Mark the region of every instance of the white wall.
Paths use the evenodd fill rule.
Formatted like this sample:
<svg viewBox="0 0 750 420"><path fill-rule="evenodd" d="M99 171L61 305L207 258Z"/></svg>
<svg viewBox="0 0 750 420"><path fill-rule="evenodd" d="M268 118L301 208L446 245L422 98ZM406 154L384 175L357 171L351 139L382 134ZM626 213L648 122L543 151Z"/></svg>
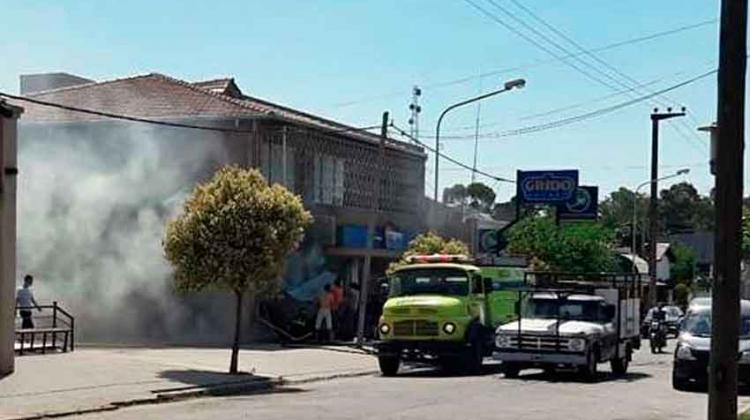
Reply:
<svg viewBox="0 0 750 420"><path fill-rule="evenodd" d="M10 373L14 370L15 298L16 242L16 175L5 175L0 196L0 377ZM16 118L4 119L2 124L3 132L0 136L3 160L0 171L9 168L17 168ZM16 113L20 114L22 109L18 108Z"/></svg>

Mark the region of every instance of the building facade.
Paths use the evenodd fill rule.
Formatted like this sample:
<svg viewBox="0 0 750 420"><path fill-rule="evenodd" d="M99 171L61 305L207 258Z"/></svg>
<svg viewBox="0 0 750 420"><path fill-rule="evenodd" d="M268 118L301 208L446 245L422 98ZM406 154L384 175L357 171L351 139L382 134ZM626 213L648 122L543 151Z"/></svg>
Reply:
<svg viewBox="0 0 750 420"><path fill-rule="evenodd" d="M281 183L301 197L316 219L300 250L288 261L284 290L297 301L312 302L323 284L339 279L346 284L358 286L365 254L371 253L375 278L385 272L388 263L398 256L411 237L430 228L452 225L434 204L424 200L424 172L426 156L422 148L388 138L385 142L385 159L379 197L373 197L380 159L380 136L304 112L245 95L231 78L190 83L157 73L101 82L57 74L52 80L42 80L44 74L25 79L24 94L38 102L25 104L26 112L21 122L22 163L30 166L30 177L37 181L22 205L41 223L21 223L22 267L27 271L63 277L72 283L91 283L102 277L101 259L121 258L115 266L126 263L129 251L118 250L120 256L90 254L111 252L110 237L120 238L138 230L145 213L157 215L152 231L167 219L172 202L209 177L219 166L231 164L260 169L270 182ZM51 250L40 258L39 237L67 244L70 236L52 232L30 234L36 224L67 224L93 208L97 209L87 219L101 220L100 235L92 234L91 240L67 260ZM366 249L366 227L373 198L376 205L375 249ZM66 168L91 167L48 192L41 187L41 176L58 183L69 172ZM112 181L111 191L84 189L80 185L100 183L104 173L108 179L132 178L130 182ZM62 162L57 175L51 173L49 162L74 150L68 162ZM159 313L137 323L134 336L154 319L166 319L170 314ZM162 125L113 118L110 114L159 121ZM149 233L151 254L160 251L152 244L161 232ZM97 112L87 113L48 105L63 105ZM93 339L107 334L102 329L90 328ZM128 278L136 274L115 269L115 275ZM49 293L65 293L66 285L61 283ZM152 265L161 255L142 257ZM57 88L54 80L65 80L65 86ZM86 194L104 194L92 201ZM126 232L117 231L120 226L133 226ZM88 312L88 308L71 308L75 312ZM46 90L35 91L29 87L44 86ZM153 334L167 334L168 326ZM132 289L122 295L132 300ZM450 236L467 237L462 231ZM168 124L189 125L193 128L172 126ZM144 317L141 310L134 317ZM42 196L53 196L50 202ZM140 280L127 280L138 285Z"/></svg>

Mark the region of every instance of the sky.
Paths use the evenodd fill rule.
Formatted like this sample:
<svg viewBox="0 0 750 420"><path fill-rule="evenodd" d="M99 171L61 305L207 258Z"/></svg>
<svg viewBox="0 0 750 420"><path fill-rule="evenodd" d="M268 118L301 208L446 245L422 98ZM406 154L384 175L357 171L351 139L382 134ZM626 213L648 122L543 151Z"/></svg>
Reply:
<svg viewBox="0 0 750 420"><path fill-rule="evenodd" d="M0 91L17 93L19 74L62 71L102 81L155 71L189 81L233 76L244 93L314 113L359 127L378 125L383 111L389 111L395 125L408 131L409 107L413 85L421 86L420 139L433 146L436 118L449 105L501 87L504 81L524 77L527 87L482 100L479 115L478 169L501 177L514 178L516 170L553 169L580 169L580 184L599 186L601 196L622 186L632 189L650 177L650 111L655 107L687 107L688 115L661 125L660 176L688 167L691 174L662 183L689 181L705 194L714 186L708 168L709 138L695 129L716 119L716 75L709 76L672 91L579 122L529 134L497 137L495 133L548 123L619 105L716 69L718 56L718 22L719 0L630 0L622 2L594 0L309 0L141 1L22 1L0 0L4 33L0 48ZM472 164L477 106L469 105L448 113L442 124L441 152L463 162ZM470 183L471 173L441 159L439 178L440 190L455 183ZM695 28L560 60L579 51L599 48L699 23ZM514 195L514 185L476 177L497 191L499 201ZM426 194L432 195L434 184L434 156L427 160Z"/></svg>

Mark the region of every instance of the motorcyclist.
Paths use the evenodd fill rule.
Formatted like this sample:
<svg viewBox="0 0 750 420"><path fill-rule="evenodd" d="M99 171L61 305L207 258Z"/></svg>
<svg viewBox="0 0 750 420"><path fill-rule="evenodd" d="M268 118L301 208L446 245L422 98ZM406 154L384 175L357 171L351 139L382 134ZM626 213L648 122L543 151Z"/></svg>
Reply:
<svg viewBox="0 0 750 420"><path fill-rule="evenodd" d="M666 346L666 333L664 328L666 317L666 312L664 309L664 303L659 303L651 315L651 336L652 344L651 342L652 352L661 352L661 347ZM656 330L653 330L655 323L656 325ZM656 339L656 343L652 341Z"/></svg>

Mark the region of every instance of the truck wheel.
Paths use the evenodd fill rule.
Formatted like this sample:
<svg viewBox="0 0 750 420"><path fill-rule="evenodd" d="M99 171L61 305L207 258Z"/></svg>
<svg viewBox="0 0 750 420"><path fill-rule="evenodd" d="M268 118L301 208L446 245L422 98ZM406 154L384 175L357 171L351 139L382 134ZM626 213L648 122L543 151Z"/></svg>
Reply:
<svg viewBox="0 0 750 420"><path fill-rule="evenodd" d="M596 349L592 348L587 354L587 361L586 365L579 366L579 373L585 381L592 381L596 379L597 374L598 362L597 358Z"/></svg>
<svg viewBox="0 0 750 420"><path fill-rule="evenodd" d="M520 369L520 367L516 364L508 362L503 362L502 368L505 378L514 379L519 377Z"/></svg>
<svg viewBox="0 0 750 420"><path fill-rule="evenodd" d="M467 348L462 356L463 367L465 372L472 375L477 375L481 373L484 355L484 351L481 339L475 339L473 343Z"/></svg>
<svg viewBox="0 0 750 420"><path fill-rule="evenodd" d="M629 345L626 348L626 354L622 358L616 359L611 359L610 363L613 374L617 376L622 376L626 374L629 366L629 362L631 357L631 351Z"/></svg>
<svg viewBox="0 0 750 420"><path fill-rule="evenodd" d="M380 370L383 376L389 377L394 376L397 374L400 364L400 360L398 356L379 356L378 361Z"/></svg>

